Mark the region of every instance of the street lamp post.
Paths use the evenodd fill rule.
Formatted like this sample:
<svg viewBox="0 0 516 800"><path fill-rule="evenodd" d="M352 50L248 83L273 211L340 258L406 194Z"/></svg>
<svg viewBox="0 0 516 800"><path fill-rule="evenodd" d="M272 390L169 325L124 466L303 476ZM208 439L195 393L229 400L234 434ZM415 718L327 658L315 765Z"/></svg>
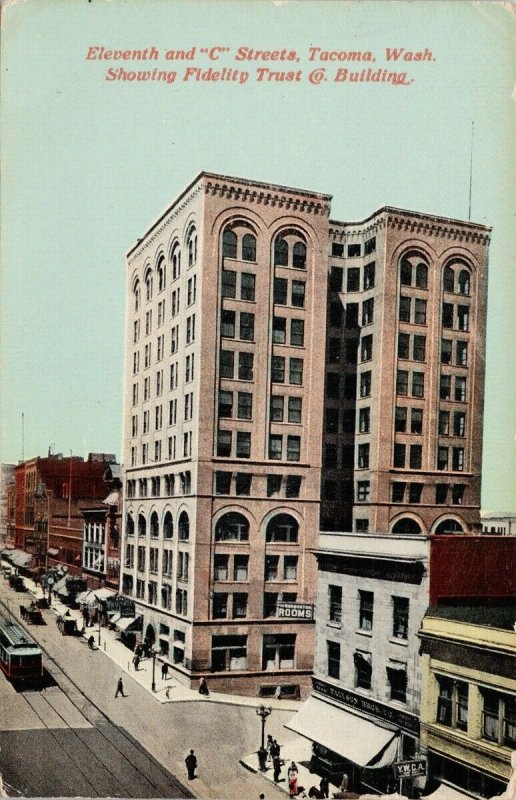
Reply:
<svg viewBox="0 0 516 800"><path fill-rule="evenodd" d="M271 707L260 706L254 710L261 719L261 745L258 754L259 767L260 771L266 771L266 764L267 752L265 748L265 721L272 711Z"/></svg>
<svg viewBox="0 0 516 800"><path fill-rule="evenodd" d="M156 651L153 647L152 654L152 684L151 686L152 692L156 692L155 672L156 660Z"/></svg>

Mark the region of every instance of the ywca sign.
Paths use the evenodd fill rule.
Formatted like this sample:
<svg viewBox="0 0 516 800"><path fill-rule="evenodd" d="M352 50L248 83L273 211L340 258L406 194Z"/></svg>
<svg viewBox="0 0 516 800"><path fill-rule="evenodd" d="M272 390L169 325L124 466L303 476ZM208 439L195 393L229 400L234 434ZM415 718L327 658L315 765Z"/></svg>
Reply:
<svg viewBox="0 0 516 800"><path fill-rule="evenodd" d="M418 759L414 759L394 763L395 773L396 779L409 778L413 778L419 776L426 776L426 760L422 758Z"/></svg>
<svg viewBox="0 0 516 800"><path fill-rule="evenodd" d="M289 602L278 602L277 607L277 616L281 618L308 620L314 620L314 607L312 604L308 604Z"/></svg>

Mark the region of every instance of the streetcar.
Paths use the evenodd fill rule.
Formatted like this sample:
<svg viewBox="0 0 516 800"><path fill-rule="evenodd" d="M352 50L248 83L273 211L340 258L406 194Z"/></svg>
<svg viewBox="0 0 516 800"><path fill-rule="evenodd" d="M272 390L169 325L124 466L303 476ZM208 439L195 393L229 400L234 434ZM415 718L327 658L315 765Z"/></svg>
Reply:
<svg viewBox="0 0 516 800"><path fill-rule="evenodd" d="M43 675L42 651L36 643L17 622L0 617L0 667L8 679L16 681L21 680L27 681L40 679Z"/></svg>

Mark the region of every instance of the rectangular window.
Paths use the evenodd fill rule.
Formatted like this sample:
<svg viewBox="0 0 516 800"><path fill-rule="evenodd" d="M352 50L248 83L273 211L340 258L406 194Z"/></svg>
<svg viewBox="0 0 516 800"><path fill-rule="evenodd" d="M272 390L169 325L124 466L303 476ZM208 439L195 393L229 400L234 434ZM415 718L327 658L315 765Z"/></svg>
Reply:
<svg viewBox="0 0 516 800"><path fill-rule="evenodd" d="M456 343L456 364L460 366L468 366L468 343L464 341L458 340Z"/></svg>
<svg viewBox="0 0 516 800"><path fill-rule="evenodd" d="M235 489L236 495L240 496L245 495L250 495L252 482L252 475L245 473L237 473L235 480Z"/></svg>
<svg viewBox="0 0 516 800"><path fill-rule="evenodd" d="M465 430L466 416L465 412L454 412L453 435L459 437L465 437Z"/></svg>
<svg viewBox="0 0 516 800"><path fill-rule="evenodd" d="M221 336L228 338L235 338L235 311L223 309L221 313Z"/></svg>
<svg viewBox="0 0 516 800"><path fill-rule="evenodd" d="M358 591L359 609L358 627L362 630L369 631L373 629L373 614L374 596L373 592Z"/></svg>
<svg viewBox="0 0 516 800"><path fill-rule="evenodd" d="M227 603L228 597L227 593L221 593L215 592L213 595L213 619L227 618Z"/></svg>
<svg viewBox="0 0 516 800"><path fill-rule="evenodd" d="M396 407L395 412L395 432L405 432L407 424L407 407Z"/></svg>
<svg viewBox="0 0 516 800"><path fill-rule="evenodd" d="M275 635L264 635L263 640L262 663L262 669L266 671L274 671L279 670L294 669L295 665L295 648L296 634L277 634Z"/></svg>
<svg viewBox="0 0 516 800"><path fill-rule="evenodd" d="M252 419L252 394L247 392L238 392L237 417L241 419Z"/></svg>
<svg viewBox="0 0 516 800"><path fill-rule="evenodd" d="M340 395L340 375L335 372L328 372L326 378L326 397L334 399L338 399Z"/></svg>
<svg viewBox="0 0 516 800"><path fill-rule="evenodd" d="M241 340L250 341L254 341L254 324L255 316L251 313L241 312L239 318L240 324L239 335Z"/></svg>
<svg viewBox="0 0 516 800"><path fill-rule="evenodd" d="M287 436L287 461L300 461L300 446L301 440L299 436Z"/></svg>
<svg viewBox="0 0 516 800"><path fill-rule="evenodd" d="M282 422L284 417L284 396L272 395L270 401L270 415L271 421L275 421Z"/></svg>
<svg viewBox="0 0 516 800"><path fill-rule="evenodd" d="M374 298L370 298L363 302L362 309L362 326L372 324L374 320Z"/></svg>
<svg viewBox="0 0 516 800"><path fill-rule="evenodd" d="M285 496L288 498L300 497L301 478L300 476L292 475L286 475L285 492Z"/></svg>
<svg viewBox="0 0 516 800"><path fill-rule="evenodd" d="M341 327L342 323L343 311L343 305L339 302L331 302L329 308L328 321L331 326L337 327Z"/></svg>
<svg viewBox="0 0 516 800"><path fill-rule="evenodd" d="M449 400L451 396L451 375L441 375L440 380L440 400Z"/></svg>
<svg viewBox="0 0 516 800"><path fill-rule="evenodd" d="M273 581L278 579L279 560L279 556L275 555L265 555L265 568L264 577L265 581Z"/></svg>
<svg viewBox="0 0 516 800"><path fill-rule="evenodd" d="M342 587L340 586L330 584L328 587L329 603L329 621L337 623L341 623L342 615Z"/></svg>
<svg viewBox="0 0 516 800"><path fill-rule="evenodd" d="M363 281L363 289L366 290L373 288L375 284L375 262L370 262L364 266Z"/></svg>
<svg viewBox="0 0 516 800"><path fill-rule="evenodd" d="M420 483L409 483L409 503L418 504L421 502L421 498L424 484Z"/></svg>
<svg viewBox="0 0 516 800"><path fill-rule="evenodd" d="M441 341L441 363L450 364L452 359L452 340L442 338Z"/></svg>
<svg viewBox="0 0 516 800"><path fill-rule="evenodd" d="M359 433L370 433L370 407L359 408Z"/></svg>
<svg viewBox="0 0 516 800"><path fill-rule="evenodd" d="M234 378L234 351L222 350L220 352L220 376L227 378Z"/></svg>
<svg viewBox="0 0 516 800"><path fill-rule="evenodd" d="M369 255L374 252L375 252L376 246L376 237L371 237L371 238L364 242L364 255Z"/></svg>
<svg viewBox="0 0 516 800"><path fill-rule="evenodd" d="M241 300L250 301L255 301L255 275L250 273L241 273L240 282L240 294Z"/></svg>
<svg viewBox="0 0 516 800"><path fill-rule="evenodd" d="M305 282L301 281L297 281L293 280L291 288L291 305L295 307L304 308L305 302Z"/></svg>
<svg viewBox="0 0 516 800"><path fill-rule="evenodd" d="M239 352L238 357L238 376L239 380L244 380L253 381L254 371L254 357L253 353L245 352Z"/></svg>
<svg viewBox="0 0 516 800"><path fill-rule="evenodd" d="M359 257L360 257L361 253L361 246L360 242L355 244L349 244L347 250L347 254L348 258Z"/></svg>
<svg viewBox="0 0 516 800"><path fill-rule="evenodd" d="M369 469L369 456L370 446L368 443L358 444L358 469Z"/></svg>
<svg viewBox="0 0 516 800"><path fill-rule="evenodd" d="M186 344L192 343L195 339L195 314L190 315L192 316L187 317L186 322Z"/></svg>
<svg viewBox="0 0 516 800"><path fill-rule="evenodd" d="M145 368L146 368L150 367L151 363L151 343L149 343L145 345L145 359L144 357Z"/></svg>
<svg viewBox="0 0 516 800"><path fill-rule="evenodd" d="M469 331L469 306L459 305L457 309L457 315L458 329L462 331Z"/></svg>
<svg viewBox="0 0 516 800"><path fill-rule="evenodd" d="M230 431L219 430L217 436L217 456L226 457L230 457L231 453L231 449L232 435Z"/></svg>
<svg viewBox="0 0 516 800"><path fill-rule="evenodd" d="M405 468L406 450L406 445L402 443L395 443L394 446L393 467L398 468Z"/></svg>
<svg viewBox="0 0 516 800"><path fill-rule="evenodd" d="M271 367L271 378L272 382L279 383L285 383L285 358L280 356L272 356Z"/></svg>
<svg viewBox="0 0 516 800"><path fill-rule="evenodd" d="M373 353L373 338L372 334L362 337L361 342L361 362L367 361L372 359Z"/></svg>
<svg viewBox="0 0 516 800"><path fill-rule="evenodd" d="M412 396L420 398L424 396L424 386L425 374L420 372L412 372Z"/></svg>
<svg viewBox="0 0 516 800"><path fill-rule="evenodd" d="M286 344L286 318L275 316L273 318L272 337L272 341L276 344Z"/></svg>
<svg viewBox="0 0 516 800"><path fill-rule="evenodd" d="M232 472L215 471L215 493L220 494L229 495L231 492L231 486Z"/></svg>
<svg viewBox="0 0 516 800"><path fill-rule="evenodd" d="M287 279L275 277L274 279L273 300L275 304L280 305L287 305L287 300L288 283Z"/></svg>
<svg viewBox="0 0 516 800"><path fill-rule="evenodd" d="M449 436L449 418L450 416L449 411L443 410L439 410L439 434L445 436Z"/></svg>
<svg viewBox="0 0 516 800"><path fill-rule="evenodd" d="M360 373L360 397L366 397L370 396L371 392L372 374L370 371ZM407 378L408 381L408 375Z"/></svg>
<svg viewBox="0 0 516 800"><path fill-rule="evenodd" d="M251 451L251 432L246 432L238 431L236 437L236 456L239 458L249 458Z"/></svg>
<svg viewBox="0 0 516 800"><path fill-rule="evenodd" d="M212 637L211 660L211 669L216 672L225 671L239 671L247 669L247 635L219 635Z"/></svg>
<svg viewBox="0 0 516 800"><path fill-rule="evenodd" d="M303 359L293 358L289 358L289 383L295 385L302 385L303 381Z"/></svg>
<svg viewBox="0 0 516 800"><path fill-rule="evenodd" d="M415 299L414 316L414 323L421 325L426 325L427 309L427 301L422 299L417 298Z"/></svg>
<svg viewBox="0 0 516 800"><path fill-rule="evenodd" d="M297 572L298 556L284 556L283 567L283 579L287 581L293 581L297 580Z"/></svg>
<svg viewBox="0 0 516 800"><path fill-rule="evenodd" d="M449 452L447 447L438 446L437 465L437 469L443 471L448 470L448 464Z"/></svg>
<svg viewBox="0 0 516 800"><path fill-rule="evenodd" d="M396 481L391 484L391 499L393 503L403 503L405 496L405 490L406 484L403 482L398 482Z"/></svg>
<svg viewBox="0 0 516 800"><path fill-rule="evenodd" d="M395 666L387 665L387 674L390 686L390 699L400 702L406 702L407 678L407 673L406 666Z"/></svg>
<svg viewBox="0 0 516 800"><path fill-rule="evenodd" d="M288 397L288 422L293 423L300 424L302 419L302 398L294 397Z"/></svg>
<svg viewBox="0 0 516 800"><path fill-rule="evenodd" d="M282 435L269 435L269 451L268 455L269 459L277 460L281 460L282 456Z"/></svg>
<svg viewBox="0 0 516 800"><path fill-rule="evenodd" d="M409 355L410 335L408 334L399 332L398 335L398 359L408 359L410 354Z"/></svg>
<svg viewBox="0 0 516 800"><path fill-rule="evenodd" d="M236 554L234 557L233 576L233 580L240 582L248 580L248 569L249 555L240 555Z"/></svg>
<svg viewBox="0 0 516 800"><path fill-rule="evenodd" d="M331 253L333 256L342 257L344 256L344 245L339 243L332 242L332 246Z"/></svg>
<svg viewBox="0 0 516 800"><path fill-rule="evenodd" d="M448 329L453 328L453 316L454 308L453 304L447 303L442 303L442 327Z"/></svg>
<svg viewBox="0 0 516 800"><path fill-rule="evenodd" d="M171 330L171 355L177 352L178 348L179 334L179 330L178 326L174 326Z"/></svg>
<svg viewBox="0 0 516 800"><path fill-rule="evenodd" d="M196 275L194 275L188 279L187 286L187 305L190 306L195 302L196 298ZM178 301L179 299L179 288L178 291Z"/></svg>
<svg viewBox="0 0 516 800"><path fill-rule="evenodd" d="M410 322L411 297L401 295L399 299L399 320L405 322Z"/></svg>
<svg viewBox="0 0 516 800"><path fill-rule="evenodd" d="M298 319L291 319L290 324L290 344L293 346L304 346L304 320Z"/></svg>
<svg viewBox="0 0 516 800"><path fill-rule="evenodd" d="M360 287L360 268L348 268L347 273L347 281L346 288L348 292L359 291Z"/></svg>
<svg viewBox="0 0 516 800"><path fill-rule="evenodd" d="M245 618L247 614L248 597L247 593L233 593L233 604L232 615L233 619Z"/></svg>
<svg viewBox="0 0 516 800"><path fill-rule="evenodd" d="M466 378L457 376L455 378L455 387L454 398L456 401L465 402L466 400Z"/></svg>
<svg viewBox="0 0 516 800"><path fill-rule="evenodd" d="M280 475L270 474L272 475L267 475L267 497L278 496L281 490L282 480L282 476Z"/></svg>
<svg viewBox="0 0 516 800"><path fill-rule="evenodd" d="M463 484L454 484L452 487L452 505L460 505L463 503L466 486Z"/></svg>
<svg viewBox="0 0 516 800"><path fill-rule="evenodd" d="M455 471L464 471L464 457L465 451L463 447L454 447L452 455L452 469Z"/></svg>
<svg viewBox="0 0 516 800"><path fill-rule="evenodd" d="M413 344L413 360L423 362L426 360L426 337L422 335L414 335Z"/></svg>
<svg viewBox="0 0 516 800"><path fill-rule="evenodd" d="M340 679L340 644L336 642L327 641L327 657L328 663L327 672L329 678Z"/></svg>
<svg viewBox="0 0 516 800"><path fill-rule="evenodd" d="M421 434L423 427L423 410L414 408L411 411L411 433Z"/></svg>
<svg viewBox="0 0 516 800"><path fill-rule="evenodd" d="M355 673L355 686L358 688L371 689L372 667L372 663L371 654L357 651L354 653Z"/></svg>
<svg viewBox="0 0 516 800"><path fill-rule="evenodd" d="M447 503L448 489L448 484L436 484L436 504L440 505L444 505Z"/></svg>
<svg viewBox="0 0 516 800"><path fill-rule="evenodd" d="M222 280L221 291L222 297L236 298L236 279L237 273L234 271L222 269Z"/></svg>
<svg viewBox="0 0 516 800"><path fill-rule="evenodd" d="M408 371L402 370L398 370L397 372L396 391L398 395L408 395Z"/></svg>
<svg viewBox="0 0 516 800"><path fill-rule="evenodd" d="M415 445L411 444L410 447L410 456L409 458L410 468L414 470L418 470L422 468L422 445Z"/></svg>
<svg viewBox="0 0 516 800"><path fill-rule="evenodd" d="M359 303L347 303L346 308L345 327L349 330L354 329L358 327L359 317ZM341 316L342 319L342 313Z"/></svg>
<svg viewBox="0 0 516 800"><path fill-rule="evenodd" d="M369 500L370 488L370 481L357 481L357 501L362 502L366 502Z"/></svg>

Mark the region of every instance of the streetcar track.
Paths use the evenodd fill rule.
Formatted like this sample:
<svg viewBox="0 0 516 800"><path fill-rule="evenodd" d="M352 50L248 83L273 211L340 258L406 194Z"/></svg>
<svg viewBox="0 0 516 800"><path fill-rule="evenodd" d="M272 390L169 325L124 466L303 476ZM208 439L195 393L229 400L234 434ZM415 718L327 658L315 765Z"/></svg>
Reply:
<svg viewBox="0 0 516 800"><path fill-rule="evenodd" d="M89 697L50 653L45 645L38 641L37 643L45 655L48 664L44 665L47 671L56 682L62 692L79 712L119 755L129 766L133 770L137 771L141 779L147 782L151 788L156 790L152 797L163 797L176 795L166 795L156 782L141 771L106 733L103 729L106 725L115 731L125 742L133 752L147 761L162 780L164 785L178 791L185 798L196 798L191 790L182 784L177 777L170 772L139 743L120 726L116 725L104 711ZM37 696L43 697L56 714L62 718L67 729L72 731L84 746L84 740L77 734L77 730L70 726L62 716L50 703L42 690ZM51 732L60 729L50 728L28 701L25 693L20 693L54 739L57 737ZM1 598L0 603L11 616L15 616L18 623L29 633L27 628ZM70 693L66 692L57 678L64 678L76 690ZM120 785L122 781L102 762L102 766ZM92 786L91 782L85 776L79 765L76 765L88 784ZM99 760L96 754L90 747L86 745L97 761ZM82 700L81 705L77 700L77 693ZM119 796L132 796L129 794L123 794ZM91 708L97 713L92 715ZM49 664L53 667L48 669Z"/></svg>

